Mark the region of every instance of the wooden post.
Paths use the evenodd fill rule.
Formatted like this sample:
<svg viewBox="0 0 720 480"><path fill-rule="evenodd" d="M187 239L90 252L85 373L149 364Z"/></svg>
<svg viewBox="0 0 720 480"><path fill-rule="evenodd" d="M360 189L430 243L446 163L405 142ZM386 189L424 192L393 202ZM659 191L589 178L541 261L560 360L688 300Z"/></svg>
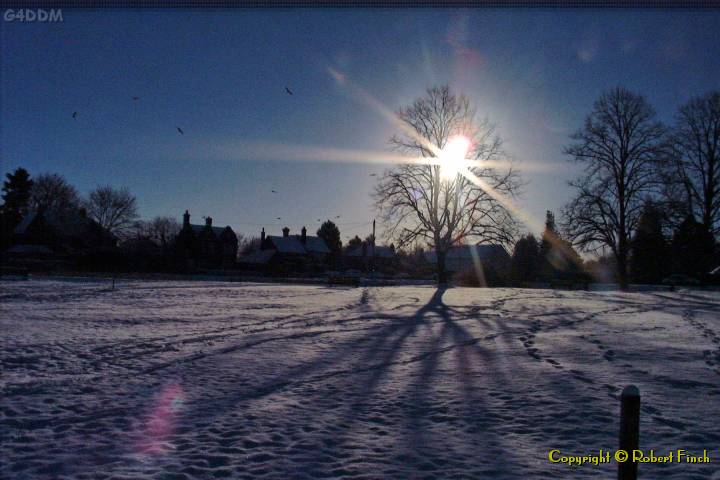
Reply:
<svg viewBox="0 0 720 480"><path fill-rule="evenodd" d="M620 428L619 433L619 449L628 453L628 460L622 463L618 462L618 480L637 480L638 463L632 461L633 455L633 450L639 449L639 425L640 403L640 394L638 388L633 385L629 385L623 389L621 396Z"/></svg>

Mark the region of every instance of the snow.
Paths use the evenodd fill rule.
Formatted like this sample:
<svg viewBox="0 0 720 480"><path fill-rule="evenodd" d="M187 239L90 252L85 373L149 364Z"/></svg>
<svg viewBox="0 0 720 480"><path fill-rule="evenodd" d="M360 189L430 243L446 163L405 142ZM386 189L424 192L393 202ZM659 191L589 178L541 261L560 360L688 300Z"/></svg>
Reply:
<svg viewBox="0 0 720 480"><path fill-rule="evenodd" d="M0 478L24 479L47 478L265 478L443 479L478 478L616 478L617 463L570 467L548 462L548 450L560 449L563 454L585 455L618 448L619 393L625 385L636 384L642 394L641 447L662 453L681 448L700 455L707 448L711 464L640 464L640 478L689 479L720 478L720 423L717 419L720 381L720 293L694 291L626 293L454 288L442 291L426 286L352 288L298 285L192 282L117 281L114 291L108 281L0 281L2 344Z"/></svg>

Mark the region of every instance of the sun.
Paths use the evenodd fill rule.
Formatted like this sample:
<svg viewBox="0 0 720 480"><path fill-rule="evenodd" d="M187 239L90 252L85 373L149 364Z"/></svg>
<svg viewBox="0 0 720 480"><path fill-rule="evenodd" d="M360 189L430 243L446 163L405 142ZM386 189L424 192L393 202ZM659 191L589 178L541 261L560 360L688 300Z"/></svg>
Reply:
<svg viewBox="0 0 720 480"><path fill-rule="evenodd" d="M441 152L440 157L440 175L443 180L452 181L466 168L467 162L466 156L470 147L470 141L464 136L458 135L450 138Z"/></svg>

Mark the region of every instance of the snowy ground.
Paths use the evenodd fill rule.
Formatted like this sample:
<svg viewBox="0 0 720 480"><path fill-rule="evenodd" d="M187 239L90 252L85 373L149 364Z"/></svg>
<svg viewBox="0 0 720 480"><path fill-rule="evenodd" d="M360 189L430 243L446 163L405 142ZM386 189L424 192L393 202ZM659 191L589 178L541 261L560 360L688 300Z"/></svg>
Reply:
<svg viewBox="0 0 720 480"><path fill-rule="evenodd" d="M640 465L640 479L720 479L720 293L600 293L502 289L449 289L443 293L428 287L342 288L309 286L182 282L121 282L113 292L107 282L0 282L0 316L2 372L0 478L265 478L269 479L364 478L434 479L487 478L615 478L617 464L571 468L547 462L549 449L580 455L617 447L618 393L624 385L634 383L642 392L641 447L662 453L679 447L697 453L707 448L714 462L708 465Z"/></svg>

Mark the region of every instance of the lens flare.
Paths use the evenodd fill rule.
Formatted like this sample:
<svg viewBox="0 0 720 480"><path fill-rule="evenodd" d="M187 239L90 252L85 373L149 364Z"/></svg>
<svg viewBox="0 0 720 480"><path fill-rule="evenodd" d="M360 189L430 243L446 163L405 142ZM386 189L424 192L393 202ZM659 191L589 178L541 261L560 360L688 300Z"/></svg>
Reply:
<svg viewBox="0 0 720 480"><path fill-rule="evenodd" d="M171 384L165 388L155 397L153 406L138 432L138 440L136 444L136 450L139 454L144 456L161 454L173 449L171 438L174 433L178 414L182 409L185 397L182 388L177 384Z"/></svg>
<svg viewBox="0 0 720 480"><path fill-rule="evenodd" d="M451 181L457 178L458 174L486 192L491 197L512 213L523 223L532 230L539 231L543 230L543 225L534 219L511 198L498 191L485 181L474 174L471 168L475 167L494 168L511 167L500 162L489 160L478 161L465 158L471 146L467 138L462 137L451 139L442 150L430 142L411 127L403 122L390 110L368 92L349 81L347 76L336 70L330 68L329 73L334 79L356 97L377 111L394 125L425 148L432 156L402 160L396 163L413 163L435 165L440 165L440 173L443 179ZM559 168L555 165L529 165L525 163L523 169L544 170L554 170ZM568 250L568 246L550 237L551 242L562 249ZM386 157L381 161L389 159Z"/></svg>
<svg viewBox="0 0 720 480"><path fill-rule="evenodd" d="M482 262L479 255L477 251L477 245L470 245L469 248L473 262L474 269L478 280L478 285L481 287L487 287L487 283Z"/></svg>
<svg viewBox="0 0 720 480"><path fill-rule="evenodd" d="M440 175L443 180L452 181L467 168L466 161L467 163L466 155L470 148L470 142L465 136L453 136L448 141L446 145L442 150L440 156Z"/></svg>

